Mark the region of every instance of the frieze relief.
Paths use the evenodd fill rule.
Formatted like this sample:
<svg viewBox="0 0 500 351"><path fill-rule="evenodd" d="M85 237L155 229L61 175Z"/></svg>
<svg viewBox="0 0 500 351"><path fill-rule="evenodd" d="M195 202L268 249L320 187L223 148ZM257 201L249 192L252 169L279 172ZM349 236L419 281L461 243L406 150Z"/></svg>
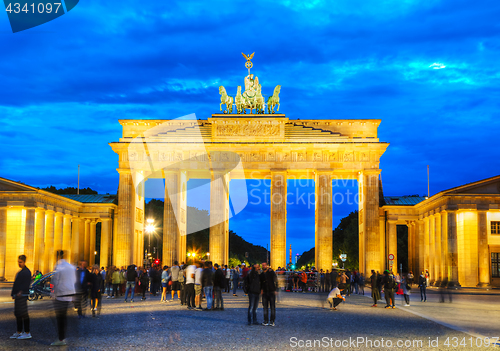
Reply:
<svg viewBox="0 0 500 351"><path fill-rule="evenodd" d="M280 126L278 125L248 124L250 125L216 125L216 135L219 136L280 136Z"/></svg>

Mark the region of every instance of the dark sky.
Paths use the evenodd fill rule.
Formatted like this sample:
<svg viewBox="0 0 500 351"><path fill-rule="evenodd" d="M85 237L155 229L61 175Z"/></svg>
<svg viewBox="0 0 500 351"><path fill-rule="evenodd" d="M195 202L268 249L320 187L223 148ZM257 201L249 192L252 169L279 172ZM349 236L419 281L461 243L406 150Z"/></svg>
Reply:
<svg viewBox="0 0 500 351"><path fill-rule="evenodd" d="M41 26L13 34L6 15L0 15L0 176L35 186L77 186L77 164L81 164L81 184L105 193L115 193L118 185L117 158L107 143L120 138L119 118L169 119L193 113L200 119L206 118L219 109L218 85L224 85L233 96L246 74L242 52L255 53L253 73L258 76L264 93L270 94L277 84L281 85L281 110L291 119L336 118L380 118L379 139L391 143L381 162L384 192L391 195L426 194L426 164L431 166L431 193L499 174L499 105L500 1L433 0L425 1L403 0L273 1L82 1L68 14ZM249 206L231 221L231 228L248 240L265 246L269 241L269 207L262 204ZM294 254L314 246L314 209L296 205L289 207L288 242L294 244ZM357 206L340 205L334 209L334 225ZM204 208L209 199L194 203L189 204ZM310 184L296 191L312 192Z"/></svg>

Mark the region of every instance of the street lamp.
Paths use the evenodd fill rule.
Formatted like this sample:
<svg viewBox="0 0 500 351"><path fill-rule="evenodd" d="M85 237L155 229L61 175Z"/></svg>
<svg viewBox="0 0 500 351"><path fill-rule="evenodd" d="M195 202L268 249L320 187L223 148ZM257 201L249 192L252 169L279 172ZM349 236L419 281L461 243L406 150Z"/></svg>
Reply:
<svg viewBox="0 0 500 351"><path fill-rule="evenodd" d="M146 221L148 224L145 229L146 229L146 232L149 233L148 253L148 256L150 256L151 248L151 234L155 232L154 219L152 218L148 218Z"/></svg>
<svg viewBox="0 0 500 351"><path fill-rule="evenodd" d="M345 268L345 264L344 264L347 258L347 254L340 254L339 258L342 260L343 264L343 269Z"/></svg>
<svg viewBox="0 0 500 351"><path fill-rule="evenodd" d="M206 252L207 259L208 261L210 257L210 253L208 251L207 254Z"/></svg>

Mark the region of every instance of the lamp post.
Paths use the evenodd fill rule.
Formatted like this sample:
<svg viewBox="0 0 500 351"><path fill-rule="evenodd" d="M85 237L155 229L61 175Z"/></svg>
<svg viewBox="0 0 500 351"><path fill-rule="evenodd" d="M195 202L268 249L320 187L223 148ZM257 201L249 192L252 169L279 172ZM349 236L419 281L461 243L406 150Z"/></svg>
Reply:
<svg viewBox="0 0 500 351"><path fill-rule="evenodd" d="M154 219L152 218L148 218L147 221L146 231L149 233L148 253L148 256L152 256L151 255L151 235L155 230L154 223ZM149 257L148 258L148 263L149 261Z"/></svg>
<svg viewBox="0 0 500 351"><path fill-rule="evenodd" d="M206 254L207 258L207 260L208 262L210 258L210 254L208 251Z"/></svg>
<svg viewBox="0 0 500 351"><path fill-rule="evenodd" d="M345 267L345 262L347 258L347 254L340 254L340 256L339 256L343 263L343 270Z"/></svg>

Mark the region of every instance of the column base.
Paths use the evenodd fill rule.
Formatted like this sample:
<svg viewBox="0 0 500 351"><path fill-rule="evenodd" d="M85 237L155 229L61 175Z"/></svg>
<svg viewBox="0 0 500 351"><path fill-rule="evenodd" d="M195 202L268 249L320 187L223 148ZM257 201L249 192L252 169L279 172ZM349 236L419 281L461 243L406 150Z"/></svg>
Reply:
<svg viewBox="0 0 500 351"><path fill-rule="evenodd" d="M451 281L448 283L448 287L451 288L461 288L461 285L457 282L459 281Z"/></svg>
<svg viewBox="0 0 500 351"><path fill-rule="evenodd" d="M487 283L480 283L476 286L479 288L484 288L488 289L492 288L491 284Z"/></svg>

